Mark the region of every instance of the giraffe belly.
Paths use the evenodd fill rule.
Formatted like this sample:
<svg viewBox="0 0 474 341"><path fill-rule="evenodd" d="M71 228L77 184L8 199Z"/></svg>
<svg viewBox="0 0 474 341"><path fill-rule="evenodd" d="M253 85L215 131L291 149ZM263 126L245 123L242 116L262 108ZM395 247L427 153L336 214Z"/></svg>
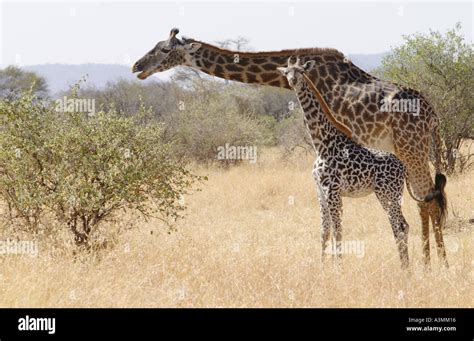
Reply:
<svg viewBox="0 0 474 341"><path fill-rule="evenodd" d="M358 198L363 197L370 195L373 191L374 190L366 188L363 188L359 189L342 191L341 195L344 197L354 198Z"/></svg>

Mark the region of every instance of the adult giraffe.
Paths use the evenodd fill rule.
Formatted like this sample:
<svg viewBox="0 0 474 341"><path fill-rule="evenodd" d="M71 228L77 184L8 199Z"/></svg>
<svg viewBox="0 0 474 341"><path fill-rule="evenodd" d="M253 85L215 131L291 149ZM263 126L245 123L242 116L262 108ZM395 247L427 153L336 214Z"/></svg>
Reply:
<svg viewBox="0 0 474 341"><path fill-rule="evenodd" d="M442 231L442 227L446 213L445 177L441 172L441 141L439 131L439 119L426 99L417 91L376 78L356 66L340 52L334 49L313 48L263 52L245 52L223 49L204 42L186 38L177 39L178 29L172 29L168 39L160 42L133 65L132 71L140 73L136 76L142 80L157 72L161 72L177 66L188 66L217 77L240 82L261 84L290 89L286 78L276 68L285 67L289 58L298 56L303 64L310 60L315 60L315 66L312 70L309 77L332 110L336 119L351 130L353 140L359 144L393 153L405 164L410 185L417 200L421 219L423 258L425 264L430 265L429 224L430 217L433 225L438 255L446 267L447 263ZM436 174L434 184L431 177L429 163L429 155L432 138L434 143L435 165ZM413 109L403 111L401 107Z"/></svg>

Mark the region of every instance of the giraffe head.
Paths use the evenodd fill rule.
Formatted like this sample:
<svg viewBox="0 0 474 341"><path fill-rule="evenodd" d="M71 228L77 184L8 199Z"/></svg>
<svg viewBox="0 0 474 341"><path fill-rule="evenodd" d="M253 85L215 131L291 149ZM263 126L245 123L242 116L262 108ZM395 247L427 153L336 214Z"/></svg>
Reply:
<svg viewBox="0 0 474 341"><path fill-rule="evenodd" d="M173 28L168 39L157 43L154 48L147 53L134 64L132 68L132 72L140 72L137 76L138 78L143 80L155 73L165 71L179 65L188 65L189 54L195 52L201 47L201 44L193 42L186 43L175 36L180 32L177 28Z"/></svg>
<svg viewBox="0 0 474 341"><path fill-rule="evenodd" d="M301 66L299 57L294 64L290 61L295 57L290 57L288 60L288 67L278 67L277 70L283 74L287 79L290 86L294 89L300 89L304 81L303 76L304 74L310 72L313 68L315 64L315 60L310 60Z"/></svg>

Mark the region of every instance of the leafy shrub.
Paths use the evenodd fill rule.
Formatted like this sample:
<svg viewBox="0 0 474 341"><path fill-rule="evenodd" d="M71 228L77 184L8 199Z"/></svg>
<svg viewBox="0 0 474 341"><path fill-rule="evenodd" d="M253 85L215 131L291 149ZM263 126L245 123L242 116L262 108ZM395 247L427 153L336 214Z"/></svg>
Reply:
<svg viewBox="0 0 474 341"><path fill-rule="evenodd" d="M166 140L173 141L173 145L177 154L187 159L203 163L211 163L216 161L218 154L218 148L227 144L233 146L252 146L256 147L267 144L271 144L273 137L270 129L273 118L264 118L251 111L242 111L235 99L235 92L228 89L210 88L220 86L215 82L207 85L206 89L196 92L191 96L183 96L175 110L164 115L163 120ZM222 160L223 164L228 165L242 160Z"/></svg>
<svg viewBox="0 0 474 341"><path fill-rule="evenodd" d="M120 117L113 111L101 111L90 115L80 112L57 112L50 103L38 101L33 95L26 95L21 98L3 101L0 105L1 132L0 139L0 196L8 205L8 220L17 222L28 231L37 232L48 227L43 218L50 215L61 226L67 227L73 234L76 245L90 246L90 235L104 222L114 217L119 210L128 209L135 214L147 217L156 216L166 220L176 219L184 208L179 200L199 177L190 173L181 162L176 161L169 144L163 141L161 124L150 122L137 124L133 118ZM143 109L136 117L142 117L147 114Z"/></svg>

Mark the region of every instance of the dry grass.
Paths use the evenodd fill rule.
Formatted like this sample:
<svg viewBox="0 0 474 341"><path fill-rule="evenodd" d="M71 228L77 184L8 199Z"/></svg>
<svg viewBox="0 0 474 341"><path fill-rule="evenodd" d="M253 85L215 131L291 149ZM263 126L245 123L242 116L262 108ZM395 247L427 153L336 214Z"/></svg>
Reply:
<svg viewBox="0 0 474 341"><path fill-rule="evenodd" d="M187 218L178 224L177 231L170 234L160 222L149 222L120 236L118 243L113 249L103 253L100 261L91 259L75 260L70 255L51 256L45 243L40 244L40 257L0 256L0 307L287 307L473 307L474 288L473 231L467 220L474 217L472 189L474 185L473 173L449 180L447 190L451 205L456 210L457 218L450 212L450 223L457 226L444 231L451 268L447 270L439 268L432 234L432 272L424 272L421 262L421 244L416 203L405 192L404 213L411 227L409 239L410 244L411 270L409 275L401 271L393 237L386 216L373 195L360 199L345 199L343 220L344 240L362 240L365 246L364 258L350 254L344 255L344 266L339 270L329 262L323 266L320 262L319 227L319 210L311 174L311 157L302 157L290 164L283 164L274 153L267 153L258 165L245 164L227 171L211 169L205 171L210 177L201 192L186 198L189 209Z"/></svg>

